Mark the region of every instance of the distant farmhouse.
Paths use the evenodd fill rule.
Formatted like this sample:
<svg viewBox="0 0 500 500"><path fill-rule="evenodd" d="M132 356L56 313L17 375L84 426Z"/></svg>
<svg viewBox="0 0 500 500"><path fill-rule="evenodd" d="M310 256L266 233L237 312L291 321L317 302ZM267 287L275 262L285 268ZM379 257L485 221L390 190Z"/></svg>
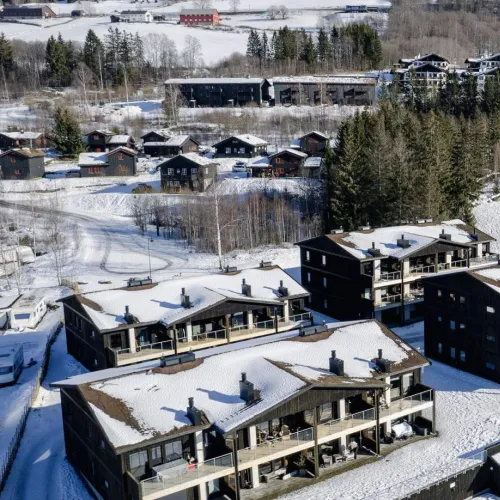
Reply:
<svg viewBox="0 0 500 500"><path fill-rule="evenodd" d="M8 5L4 6L2 11L0 11L0 19L13 19L11 20L20 19L43 19L56 18L57 16L53 10L48 5L34 5L26 4L21 6Z"/></svg>
<svg viewBox="0 0 500 500"><path fill-rule="evenodd" d="M90 153L81 153L78 162L81 172L81 177L110 176L133 176L137 174L136 163L136 151L125 147L119 147L109 152L105 153L94 152Z"/></svg>
<svg viewBox="0 0 500 500"><path fill-rule="evenodd" d="M275 103L285 105L317 104L366 105L372 105L376 100L377 78L350 76L298 76L290 77L277 77L272 79L274 89Z"/></svg>
<svg viewBox="0 0 500 500"><path fill-rule="evenodd" d="M163 190L170 191L191 190L189 191L203 192L211 185L215 182L217 175L217 163L210 159L200 156L195 153L188 153L184 154L180 154L160 164L158 168L161 172L161 186Z"/></svg>
<svg viewBox="0 0 500 500"><path fill-rule="evenodd" d="M44 161L45 155L43 151L26 149L10 149L0 155L0 160L1 178L4 180L28 180L41 177L45 174Z"/></svg>
<svg viewBox="0 0 500 500"><path fill-rule="evenodd" d="M185 25L213 24L218 24L220 21L220 17L219 13L216 9L210 8L205 9L185 9L181 10L180 15L180 24Z"/></svg>
<svg viewBox="0 0 500 500"><path fill-rule="evenodd" d="M272 85L267 79L259 77L255 78L204 78L170 79L165 82L166 91L172 86L177 86L187 104L191 107L209 107L242 106L252 103L260 105L271 100L270 89Z"/></svg>
<svg viewBox="0 0 500 500"><path fill-rule="evenodd" d="M298 139L298 143L300 150L310 156L323 156L327 147L329 143L329 138L324 134L320 132L316 131L312 131L302 136Z"/></svg>
<svg viewBox="0 0 500 500"><path fill-rule="evenodd" d="M125 134L119 134L117 135L110 131L102 130L95 130L90 132L84 137L87 144L87 147L90 152L104 152L112 150L118 147L125 147L131 149L135 148L135 141L133 137Z"/></svg>
<svg viewBox="0 0 500 500"><path fill-rule="evenodd" d="M143 10L128 10L122 11L119 15L120 21L124 22L145 23L149 23L153 21L153 16L151 12Z"/></svg>

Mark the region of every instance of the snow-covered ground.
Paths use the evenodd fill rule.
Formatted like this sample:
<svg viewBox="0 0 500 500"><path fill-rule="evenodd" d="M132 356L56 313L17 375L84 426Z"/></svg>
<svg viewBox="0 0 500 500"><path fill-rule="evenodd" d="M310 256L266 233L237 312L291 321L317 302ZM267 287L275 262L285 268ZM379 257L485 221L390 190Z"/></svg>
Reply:
<svg viewBox="0 0 500 500"><path fill-rule="evenodd" d="M478 228L495 237L497 241L492 244L492 251L500 252L500 201L485 200L484 202L476 206L474 210L474 214Z"/></svg>
<svg viewBox="0 0 500 500"><path fill-rule="evenodd" d="M59 323L61 316L60 311L47 313L36 330L25 330L21 332L8 330L6 334L1 336L3 345L23 345L24 361L24 368L16 384L0 388L0 469L7 457L7 451L19 423L22 417L24 409L31 399L33 388L36 384L37 376L48 339L53 334ZM36 362L33 366L27 366L31 358Z"/></svg>

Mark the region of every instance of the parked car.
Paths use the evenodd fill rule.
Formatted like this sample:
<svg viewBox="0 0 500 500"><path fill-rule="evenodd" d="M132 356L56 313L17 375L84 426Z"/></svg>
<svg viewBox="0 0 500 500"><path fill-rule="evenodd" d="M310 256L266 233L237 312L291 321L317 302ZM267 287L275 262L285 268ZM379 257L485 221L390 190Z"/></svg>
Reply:
<svg viewBox="0 0 500 500"><path fill-rule="evenodd" d="M81 176L81 172L78 170L68 170L65 176L68 178L80 178Z"/></svg>
<svg viewBox="0 0 500 500"><path fill-rule="evenodd" d="M242 161L237 161L232 168L232 171L235 172L246 172L248 171L248 167L246 163Z"/></svg>

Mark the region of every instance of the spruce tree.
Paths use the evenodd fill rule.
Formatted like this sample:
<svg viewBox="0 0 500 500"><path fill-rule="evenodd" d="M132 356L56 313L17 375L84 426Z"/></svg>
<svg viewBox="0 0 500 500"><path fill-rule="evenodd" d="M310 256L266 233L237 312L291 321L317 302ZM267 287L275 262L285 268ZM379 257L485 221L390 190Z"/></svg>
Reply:
<svg viewBox="0 0 500 500"><path fill-rule="evenodd" d="M0 33L0 64L5 72L7 73L13 70L14 64L12 46L11 42L5 37L4 33Z"/></svg>
<svg viewBox="0 0 500 500"><path fill-rule="evenodd" d="M85 150L79 123L76 117L72 115L67 108L58 107L55 112L54 121L52 132L57 151L64 155L75 156Z"/></svg>
<svg viewBox="0 0 500 500"><path fill-rule="evenodd" d="M93 73L97 75L101 75L103 69L104 63L104 50L102 42L93 30L89 30L86 37L84 44L83 51L83 62L91 69Z"/></svg>
<svg viewBox="0 0 500 500"><path fill-rule="evenodd" d="M317 44L317 56L318 60L322 66L322 68L327 69L330 61L332 57L332 49L330 41L327 34L323 28L320 28L318 33Z"/></svg>

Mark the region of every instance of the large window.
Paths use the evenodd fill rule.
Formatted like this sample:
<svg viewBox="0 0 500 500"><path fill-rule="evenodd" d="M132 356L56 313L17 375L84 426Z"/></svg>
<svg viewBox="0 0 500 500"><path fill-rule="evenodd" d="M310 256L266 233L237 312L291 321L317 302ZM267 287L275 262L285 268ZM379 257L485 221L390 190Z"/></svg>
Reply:
<svg viewBox="0 0 500 500"><path fill-rule="evenodd" d="M165 450L166 462L182 458L182 442L180 441L173 441L175 442L168 443L164 446Z"/></svg>
<svg viewBox="0 0 500 500"><path fill-rule="evenodd" d="M333 419L332 414L332 405L331 403L327 403L320 406L320 421L324 421Z"/></svg>
<svg viewBox="0 0 500 500"><path fill-rule="evenodd" d="M142 467L144 467L148 460L148 456L147 451L139 451L141 452L134 453L130 455L130 468L132 472Z"/></svg>
<svg viewBox="0 0 500 500"><path fill-rule="evenodd" d="M161 446L156 446L151 449L151 458L152 464L153 466L162 463L162 459Z"/></svg>
<svg viewBox="0 0 500 500"><path fill-rule="evenodd" d="M455 347L450 347L450 357L453 359L457 358L456 357L456 351Z"/></svg>

